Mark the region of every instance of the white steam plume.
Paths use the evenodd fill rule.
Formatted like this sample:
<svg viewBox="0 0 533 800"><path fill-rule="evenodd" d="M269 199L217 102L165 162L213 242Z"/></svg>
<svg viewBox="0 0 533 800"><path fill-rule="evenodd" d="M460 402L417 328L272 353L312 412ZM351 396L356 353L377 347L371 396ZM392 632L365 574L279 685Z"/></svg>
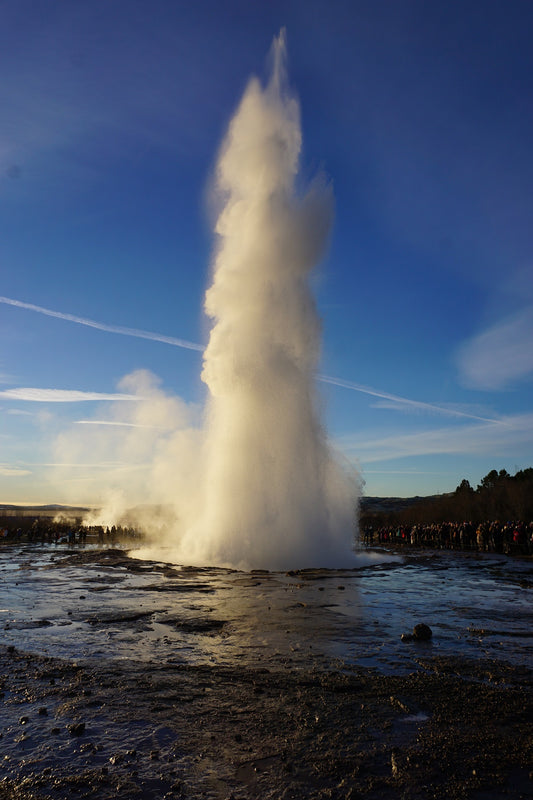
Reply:
<svg viewBox="0 0 533 800"><path fill-rule="evenodd" d="M301 137L298 101L286 91L285 38L283 31L273 46L273 73L266 88L252 78L227 133L217 164L217 188L223 204L216 226L218 240L212 285L206 295L205 308L214 323L204 357L203 379L210 389L201 514L181 540L179 556L199 562L266 567L341 566L349 563L353 548L355 503L353 487L332 455L318 415L314 376L319 356L320 327L308 282L308 275L322 254L331 223L331 191L318 180L303 197L297 197L294 186L301 147Z"/></svg>

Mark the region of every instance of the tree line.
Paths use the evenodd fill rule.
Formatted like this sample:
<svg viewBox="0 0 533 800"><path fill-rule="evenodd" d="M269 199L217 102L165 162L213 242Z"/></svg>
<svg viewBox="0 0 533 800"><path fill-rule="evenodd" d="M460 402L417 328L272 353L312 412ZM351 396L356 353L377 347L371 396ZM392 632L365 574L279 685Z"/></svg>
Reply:
<svg viewBox="0 0 533 800"><path fill-rule="evenodd" d="M479 523L490 520L530 522L533 518L533 468L529 467L511 475L504 469L498 471L494 468L482 478L475 490L467 479L463 479L454 492L425 499L417 498L417 502L397 510L362 512L361 517L361 526L374 525L407 524L406 525L469 521L473 523Z"/></svg>

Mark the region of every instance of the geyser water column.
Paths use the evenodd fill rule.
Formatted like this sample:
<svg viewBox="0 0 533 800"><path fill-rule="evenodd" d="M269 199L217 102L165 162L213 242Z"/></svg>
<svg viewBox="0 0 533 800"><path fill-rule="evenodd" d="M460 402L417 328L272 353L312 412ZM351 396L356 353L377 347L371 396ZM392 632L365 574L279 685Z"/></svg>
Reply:
<svg viewBox="0 0 533 800"><path fill-rule="evenodd" d="M215 227L217 239L212 284L206 294L205 309L213 324L205 353L202 377L209 389L206 438L205 483L201 517L183 540L184 553L205 563L267 568L330 567L346 566L353 561L355 498L354 484L332 455L318 411L315 377L320 348L320 326L308 281L310 272L323 252L332 217L332 193L323 180L316 180L302 196L294 190L302 142L298 100L288 92L285 67L286 47L284 31L273 43L272 74L266 88L255 78L250 81L222 145L216 169L216 190L221 210Z"/></svg>

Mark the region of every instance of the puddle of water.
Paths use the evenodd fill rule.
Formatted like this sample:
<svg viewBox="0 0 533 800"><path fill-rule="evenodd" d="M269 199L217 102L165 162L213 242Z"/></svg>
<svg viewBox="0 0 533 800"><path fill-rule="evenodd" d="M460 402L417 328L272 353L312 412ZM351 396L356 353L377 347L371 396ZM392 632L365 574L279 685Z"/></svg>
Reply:
<svg viewBox="0 0 533 800"><path fill-rule="evenodd" d="M265 666L285 664L293 669L314 664L325 667L338 662L374 667L384 672L414 670L418 656L439 655L498 658L517 664L533 665L533 564L526 560L449 553L417 554L380 564L374 560L353 570L315 570L298 573L246 573L210 568L168 570L168 564L138 563L132 573L122 559L114 567L112 561L62 564L58 550L27 546L4 546L0 551L0 622L6 644L41 653L74 659L87 658L137 659L145 662L175 659L189 663L233 664L238 660ZM400 637L420 622L428 623L434 632L431 641L404 643Z"/></svg>

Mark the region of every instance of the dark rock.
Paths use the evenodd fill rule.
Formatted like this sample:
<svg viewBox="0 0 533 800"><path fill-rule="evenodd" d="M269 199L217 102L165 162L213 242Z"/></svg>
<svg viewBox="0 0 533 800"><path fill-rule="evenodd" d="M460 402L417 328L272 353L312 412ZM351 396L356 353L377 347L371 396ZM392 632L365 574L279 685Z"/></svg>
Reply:
<svg viewBox="0 0 533 800"><path fill-rule="evenodd" d="M401 635L401 641L405 642L409 642L413 640L414 637L413 634L402 633L404 634Z"/></svg>
<svg viewBox="0 0 533 800"><path fill-rule="evenodd" d="M413 636L417 641L429 640L432 636L432 632L431 628L427 625L423 623L420 623L414 626L413 632Z"/></svg>
<svg viewBox="0 0 533 800"><path fill-rule="evenodd" d="M69 732L72 737L81 736L85 731L85 722L80 722L78 723L74 723L66 726Z"/></svg>
<svg viewBox="0 0 533 800"><path fill-rule="evenodd" d="M46 707L42 707L38 709L38 714L42 716L47 716L48 714L47 708Z"/></svg>

